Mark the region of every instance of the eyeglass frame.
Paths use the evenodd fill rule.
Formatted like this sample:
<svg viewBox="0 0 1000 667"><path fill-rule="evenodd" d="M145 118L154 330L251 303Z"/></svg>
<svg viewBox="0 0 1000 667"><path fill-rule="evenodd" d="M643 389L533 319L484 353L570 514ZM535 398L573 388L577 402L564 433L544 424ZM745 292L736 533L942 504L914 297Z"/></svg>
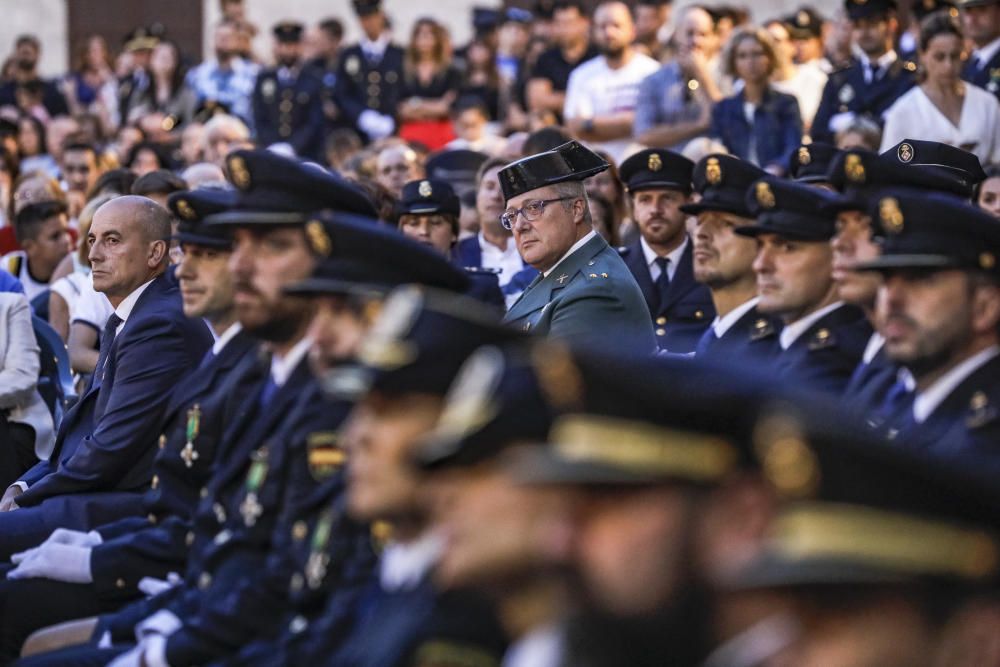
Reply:
<svg viewBox="0 0 1000 667"><path fill-rule="evenodd" d="M523 216L527 222L533 222L538 220L544 212L546 206L550 203L561 201L570 200L580 198L577 194L576 196L566 196L548 199L533 200L527 201L523 207L505 210L500 216L501 225L508 230L512 230L518 216ZM525 209L532 205L541 205L538 214L532 219L526 214ZM509 214L513 214L513 218L509 224L504 220Z"/></svg>

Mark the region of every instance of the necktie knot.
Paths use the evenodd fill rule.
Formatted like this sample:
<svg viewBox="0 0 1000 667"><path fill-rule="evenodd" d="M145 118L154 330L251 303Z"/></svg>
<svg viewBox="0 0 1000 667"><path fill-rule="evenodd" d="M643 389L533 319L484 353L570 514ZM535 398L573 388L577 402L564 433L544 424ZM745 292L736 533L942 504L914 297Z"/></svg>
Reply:
<svg viewBox="0 0 1000 667"><path fill-rule="evenodd" d="M656 257L654 261L662 272L666 272L669 261L669 258L665 257Z"/></svg>
<svg viewBox="0 0 1000 667"><path fill-rule="evenodd" d="M117 327L124 321L116 314L112 312L106 323L102 335L102 341L105 336L110 340L116 335Z"/></svg>

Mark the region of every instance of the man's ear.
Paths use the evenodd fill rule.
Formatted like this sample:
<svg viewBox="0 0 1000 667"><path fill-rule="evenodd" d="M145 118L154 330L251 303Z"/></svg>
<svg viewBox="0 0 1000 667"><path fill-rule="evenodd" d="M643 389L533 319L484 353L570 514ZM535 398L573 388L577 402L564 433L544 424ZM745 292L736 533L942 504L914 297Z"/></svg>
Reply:
<svg viewBox="0 0 1000 667"><path fill-rule="evenodd" d="M573 209L574 215L574 223L579 224L585 221L588 204L585 197L580 197L574 201Z"/></svg>
<svg viewBox="0 0 1000 667"><path fill-rule="evenodd" d="M148 257L147 261L149 268L157 268L163 264L168 252L168 242L161 240L157 240L150 243Z"/></svg>

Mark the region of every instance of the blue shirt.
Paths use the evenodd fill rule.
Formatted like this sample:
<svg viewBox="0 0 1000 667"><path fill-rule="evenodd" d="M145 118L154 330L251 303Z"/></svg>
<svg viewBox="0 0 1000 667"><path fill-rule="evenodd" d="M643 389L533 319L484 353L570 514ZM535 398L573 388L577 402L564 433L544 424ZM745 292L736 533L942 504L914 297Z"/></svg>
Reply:
<svg viewBox="0 0 1000 667"><path fill-rule="evenodd" d="M634 121L634 134L637 136L659 125L668 124L687 123L697 121L701 113L701 108L694 96L688 88L687 80L677 63L672 62L665 65L642 81L640 85ZM687 142L668 147L679 152Z"/></svg>

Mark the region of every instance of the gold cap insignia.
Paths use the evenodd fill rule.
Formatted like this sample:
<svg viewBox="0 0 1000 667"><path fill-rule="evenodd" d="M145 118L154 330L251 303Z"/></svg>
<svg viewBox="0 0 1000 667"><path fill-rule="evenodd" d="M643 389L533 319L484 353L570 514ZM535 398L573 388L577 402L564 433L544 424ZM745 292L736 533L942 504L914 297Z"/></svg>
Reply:
<svg viewBox="0 0 1000 667"><path fill-rule="evenodd" d="M908 143L904 143L899 146L897 153L898 158L901 162L906 163L910 162L914 156L914 148Z"/></svg>
<svg viewBox="0 0 1000 667"><path fill-rule="evenodd" d="M979 256L979 265L982 270L992 270L996 265L996 258L994 254L990 252L982 252Z"/></svg>
<svg viewBox="0 0 1000 667"><path fill-rule="evenodd" d="M558 343L549 341L534 346L531 352L532 365L537 377L543 395L550 404L557 408L564 410L579 404L583 398L584 382L568 348Z"/></svg>
<svg viewBox="0 0 1000 667"><path fill-rule="evenodd" d="M804 26L810 24L810 16L805 10L800 10L797 15L797 22L800 26Z"/></svg>
<svg viewBox="0 0 1000 667"><path fill-rule="evenodd" d="M899 206L898 200L892 197L886 197L881 200L879 204L879 215L883 226L888 233L898 234L902 231L904 224L904 218Z"/></svg>
<svg viewBox="0 0 1000 667"><path fill-rule="evenodd" d="M418 193L421 197L425 198L429 198L433 193L432 187L430 181L424 180L419 184L418 189Z"/></svg>
<svg viewBox="0 0 1000 667"><path fill-rule="evenodd" d="M653 153L648 156L647 166L650 171L657 172L662 169L663 164L660 155L657 153Z"/></svg>
<svg viewBox="0 0 1000 667"><path fill-rule="evenodd" d="M811 156L809 150L807 146L801 146L798 150L798 160L800 165L807 165L811 163Z"/></svg>
<svg viewBox="0 0 1000 667"><path fill-rule="evenodd" d="M176 208L179 215L186 220L192 220L196 219L197 215L194 209L186 199L179 199L176 203Z"/></svg>
<svg viewBox="0 0 1000 667"><path fill-rule="evenodd" d="M857 183L863 183L866 178L866 172L860 156L853 154L849 154L845 161L845 174L848 180Z"/></svg>
<svg viewBox="0 0 1000 667"><path fill-rule="evenodd" d="M753 438L755 450L761 462L764 475L770 484L784 497L801 498L814 495L818 489L821 477L818 460L806 441L801 425L797 419L786 413L775 413L762 418L755 428Z"/></svg>
<svg viewBox="0 0 1000 667"><path fill-rule="evenodd" d="M305 229L308 240L313 252L322 257L328 257L332 250L332 242L322 223L317 220L312 220L306 224Z"/></svg>
<svg viewBox="0 0 1000 667"><path fill-rule="evenodd" d="M768 209L773 208L776 204L775 197L770 187L769 183L762 181L757 183L755 190L756 199L761 206Z"/></svg>
<svg viewBox="0 0 1000 667"><path fill-rule="evenodd" d="M722 181L722 171L720 163L718 159L714 157L708 159L706 166L706 179L709 184L714 185L719 185Z"/></svg>
<svg viewBox="0 0 1000 667"><path fill-rule="evenodd" d="M234 185L241 190L249 189L251 182L250 174L242 157L238 156L234 156L228 160L230 176Z"/></svg>

